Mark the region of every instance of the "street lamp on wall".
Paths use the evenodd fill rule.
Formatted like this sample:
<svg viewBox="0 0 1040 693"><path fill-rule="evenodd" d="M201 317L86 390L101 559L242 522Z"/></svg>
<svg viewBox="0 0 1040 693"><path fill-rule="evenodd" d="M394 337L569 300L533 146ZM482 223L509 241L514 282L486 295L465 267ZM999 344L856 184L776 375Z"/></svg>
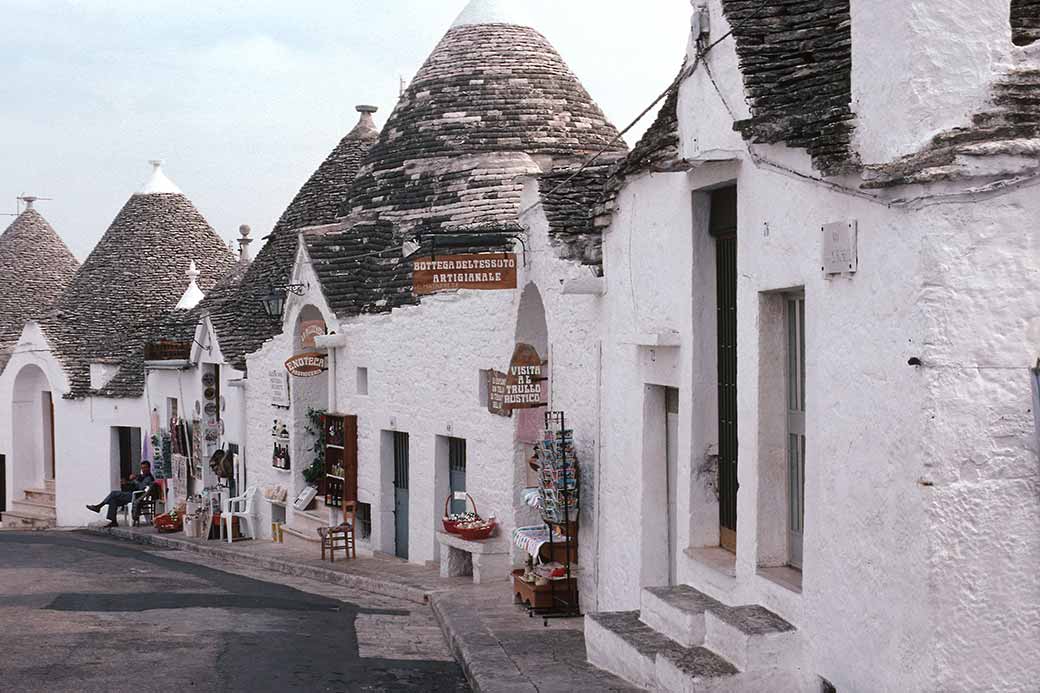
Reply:
<svg viewBox="0 0 1040 693"><path fill-rule="evenodd" d="M289 294L300 296L304 295L308 287L304 284L288 284L288 285L273 287L268 295L262 301L266 313L274 320L280 321L283 317L286 300Z"/></svg>

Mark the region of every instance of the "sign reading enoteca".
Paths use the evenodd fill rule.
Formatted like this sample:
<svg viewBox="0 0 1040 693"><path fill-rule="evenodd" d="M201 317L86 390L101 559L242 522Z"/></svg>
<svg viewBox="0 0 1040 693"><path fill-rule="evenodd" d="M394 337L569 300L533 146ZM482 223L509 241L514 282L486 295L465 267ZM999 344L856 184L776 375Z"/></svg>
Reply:
<svg viewBox="0 0 1040 693"><path fill-rule="evenodd" d="M517 288L517 259L515 253L498 253L494 254L474 254L441 256L434 258L418 258L413 263L413 284L415 293L419 295L431 294L439 291L461 289L486 290L509 290Z"/></svg>
<svg viewBox="0 0 1040 693"><path fill-rule="evenodd" d="M543 384L547 379L545 372L546 364L533 346L526 344L518 344L515 349L507 376L503 407L508 410L546 407L547 403Z"/></svg>
<svg viewBox="0 0 1040 693"><path fill-rule="evenodd" d="M319 353L303 353L292 357L285 362L285 367L289 374L296 377L313 377L319 375L327 369L327 355Z"/></svg>

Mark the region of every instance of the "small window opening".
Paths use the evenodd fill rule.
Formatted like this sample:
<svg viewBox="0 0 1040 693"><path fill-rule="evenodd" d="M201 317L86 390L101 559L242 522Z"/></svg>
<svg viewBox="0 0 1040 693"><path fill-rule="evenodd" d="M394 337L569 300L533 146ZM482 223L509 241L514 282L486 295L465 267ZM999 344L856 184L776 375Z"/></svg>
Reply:
<svg viewBox="0 0 1040 693"><path fill-rule="evenodd" d="M357 367L357 394L365 396L369 395L369 380L367 367Z"/></svg>

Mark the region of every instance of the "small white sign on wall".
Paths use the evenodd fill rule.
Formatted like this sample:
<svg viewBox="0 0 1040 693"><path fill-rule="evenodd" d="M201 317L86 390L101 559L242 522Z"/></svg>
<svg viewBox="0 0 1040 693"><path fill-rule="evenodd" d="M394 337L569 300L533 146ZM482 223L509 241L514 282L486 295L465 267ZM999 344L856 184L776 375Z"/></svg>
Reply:
<svg viewBox="0 0 1040 693"><path fill-rule="evenodd" d="M853 220L828 224L822 227L823 239L823 248L822 271L828 275L848 273L854 273L858 271L858 222Z"/></svg>
<svg viewBox="0 0 1040 693"><path fill-rule="evenodd" d="M271 404L275 406L287 408L290 406L289 389L289 375L284 369L271 369L269 373L271 392Z"/></svg>

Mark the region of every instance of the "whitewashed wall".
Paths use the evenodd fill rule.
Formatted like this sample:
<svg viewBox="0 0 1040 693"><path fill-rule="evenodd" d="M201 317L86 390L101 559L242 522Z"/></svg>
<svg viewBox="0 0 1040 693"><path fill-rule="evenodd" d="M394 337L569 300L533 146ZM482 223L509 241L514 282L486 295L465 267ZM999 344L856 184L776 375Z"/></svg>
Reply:
<svg viewBox="0 0 1040 693"><path fill-rule="evenodd" d="M757 166L750 160L714 87L698 72L681 89L680 114L683 154L694 161L735 151L732 163L702 163L689 174L653 174L630 180L618 200L619 211L607 236L604 367L604 437L599 607L636 608L641 585L651 584L661 565L650 559L662 496L642 462L643 404L647 385L675 385L681 389L680 476L691 484L678 501L691 522L680 530L679 579L731 603L761 603L793 621L809 640L809 667L843 690L1029 690L1040 666L1040 586L1034 566L1040 565L1040 478L1030 416L1027 368L1040 350L1040 234L1035 223L1040 203L1028 190L971 204L892 208ZM740 473L738 549L733 579L686 555L684 548L704 546L717 528L717 513L696 472L712 442L714 324L702 304L714 304L713 261L705 262L705 199L690 194L732 179L739 185L739 353ZM769 468L783 451L770 436L778 414L775 374L761 370L773 345L762 342L768 292L804 286L807 316L807 459L804 589L799 595L757 575L766 530L785 518L768 516ZM949 33L918 53L971 52L972 74L930 111L887 100L889 72L856 66L859 146L881 159L920 142L975 106L1001 50L976 51L995 42L995 15L1006 11L1005 3L985 3L978 35L956 46L952 8L914 9L918 41L925 41L922 27L947 21ZM859 221L859 273L827 280L820 271L822 224L850 219ZM731 42L723 42L711 56L714 73L738 118L745 107ZM776 146L756 148L760 156L808 172L806 154ZM914 61L922 89L940 93L951 76ZM681 347L660 349L632 345L661 330L678 331ZM878 14L854 8L855 30L863 33ZM922 358L923 368L908 366L910 357Z"/></svg>

